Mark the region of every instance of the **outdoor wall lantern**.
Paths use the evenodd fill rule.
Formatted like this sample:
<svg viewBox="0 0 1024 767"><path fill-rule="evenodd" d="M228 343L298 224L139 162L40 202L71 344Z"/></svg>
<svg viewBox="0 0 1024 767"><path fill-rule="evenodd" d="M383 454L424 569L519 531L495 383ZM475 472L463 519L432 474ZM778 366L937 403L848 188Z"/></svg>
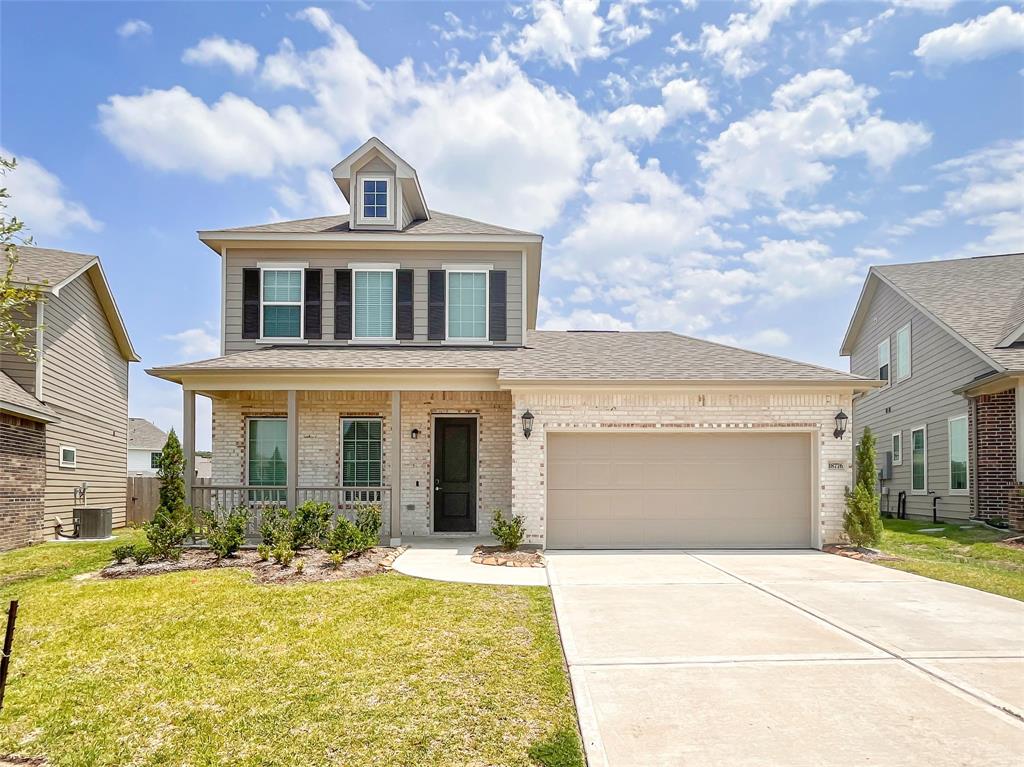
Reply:
<svg viewBox="0 0 1024 767"><path fill-rule="evenodd" d="M411 438L414 440L418 439L420 432L417 428L413 428L411 432Z"/></svg>
<svg viewBox="0 0 1024 767"><path fill-rule="evenodd" d="M522 416L523 433L525 438L529 439L533 430L534 416L528 409Z"/></svg>
<svg viewBox="0 0 1024 767"><path fill-rule="evenodd" d="M833 433L834 438L841 440L846 431L848 421L848 417L841 409L837 415L836 413L835 420L836 427Z"/></svg>

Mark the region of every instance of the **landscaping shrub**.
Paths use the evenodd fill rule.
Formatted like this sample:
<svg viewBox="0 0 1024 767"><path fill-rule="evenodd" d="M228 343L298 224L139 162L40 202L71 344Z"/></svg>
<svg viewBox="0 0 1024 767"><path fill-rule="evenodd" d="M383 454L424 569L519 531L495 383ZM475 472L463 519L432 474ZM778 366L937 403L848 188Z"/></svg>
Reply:
<svg viewBox="0 0 1024 767"><path fill-rule="evenodd" d="M241 547L245 539L245 531L250 515L249 509L245 506L239 506L226 513L222 510L201 510L199 514L205 538L209 547L219 559L231 556Z"/></svg>
<svg viewBox="0 0 1024 767"><path fill-rule="evenodd" d="M155 558L153 550L149 545L141 545L132 546L133 550L131 556L133 558L137 565L144 565L151 561Z"/></svg>
<svg viewBox="0 0 1024 767"><path fill-rule="evenodd" d="M136 547L131 544L121 544L112 548L111 555L112 559L115 563L120 564L126 560L133 557Z"/></svg>
<svg viewBox="0 0 1024 767"><path fill-rule="evenodd" d="M846 494L847 510L844 515L844 528L851 542L857 546L875 546L881 541L883 527L879 511L879 501L875 492L876 480L876 468L875 439L870 429L866 428L856 452L856 481L853 491Z"/></svg>
<svg viewBox="0 0 1024 767"><path fill-rule="evenodd" d="M330 529L330 522L332 514L332 504L328 502L318 502L309 500L297 507L291 519L292 545L296 550L304 547L320 545Z"/></svg>
<svg viewBox="0 0 1024 767"><path fill-rule="evenodd" d="M272 548L281 543L286 543L290 548L292 540L292 512L285 507L268 507L263 510L259 530L263 543Z"/></svg>
<svg viewBox="0 0 1024 767"><path fill-rule="evenodd" d="M336 569L342 565L345 558L345 554L340 552L334 552L329 554L329 561L332 567L332 568Z"/></svg>
<svg viewBox="0 0 1024 767"><path fill-rule="evenodd" d="M161 481L159 493L160 502L153 519L143 526L154 559L179 559L185 541L193 532L194 523L192 512L185 499L184 472L184 458L180 442L172 428L157 462L157 475Z"/></svg>
<svg viewBox="0 0 1024 767"><path fill-rule="evenodd" d="M355 508L355 523L340 515L326 537L325 550L334 555L340 556L339 564L348 555L361 553L379 544L381 524L381 509L378 503L358 503Z"/></svg>
<svg viewBox="0 0 1024 767"><path fill-rule="evenodd" d="M288 567L291 563L294 557L295 553L294 549L287 542L279 542L273 549L271 553L275 562L283 567Z"/></svg>
<svg viewBox="0 0 1024 767"><path fill-rule="evenodd" d="M299 559L295 565L295 570L297 574L301 574L304 570L304 560Z"/></svg>
<svg viewBox="0 0 1024 767"><path fill-rule="evenodd" d="M266 561L270 559L271 553L271 547L264 543L260 543L256 548L257 555L260 561Z"/></svg>
<svg viewBox="0 0 1024 767"><path fill-rule="evenodd" d="M514 550L523 542L525 518L521 516L512 516L506 519L501 509L493 509L493 521L490 532L499 540L505 550Z"/></svg>
<svg viewBox="0 0 1024 767"><path fill-rule="evenodd" d="M382 524L381 506L377 503L357 503L355 507L355 525L364 535L366 541L373 541L367 544L367 549L379 543Z"/></svg>

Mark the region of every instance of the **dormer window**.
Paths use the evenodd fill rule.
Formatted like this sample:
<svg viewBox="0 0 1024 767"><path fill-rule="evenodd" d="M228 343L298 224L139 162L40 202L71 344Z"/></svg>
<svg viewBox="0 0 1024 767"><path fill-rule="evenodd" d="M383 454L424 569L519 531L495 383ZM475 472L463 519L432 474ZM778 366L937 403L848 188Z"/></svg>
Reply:
<svg viewBox="0 0 1024 767"><path fill-rule="evenodd" d="M362 217L369 222L376 220L383 222L390 219L389 208L389 180L385 178L362 178Z"/></svg>

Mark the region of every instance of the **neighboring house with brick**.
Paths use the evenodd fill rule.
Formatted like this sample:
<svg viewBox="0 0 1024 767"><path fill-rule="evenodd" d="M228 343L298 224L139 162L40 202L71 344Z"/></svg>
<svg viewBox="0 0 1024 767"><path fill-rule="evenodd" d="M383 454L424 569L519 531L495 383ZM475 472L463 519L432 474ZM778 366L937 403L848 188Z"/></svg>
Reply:
<svg viewBox="0 0 1024 767"><path fill-rule="evenodd" d="M212 483L188 491L197 506L289 504L321 498L345 513L360 499L382 503L386 537L487 533L494 508L525 517L526 542L555 547L813 547L841 538L845 488L851 484L849 436L833 434L852 406L852 396L876 385L868 378L664 332L557 332L536 330L542 251L542 236L431 210L412 166L375 138L333 168L333 177L351 210L343 215L203 232L198 237L222 259L222 356L155 369L150 374L182 384L184 393L183 445L188 463L195 459L195 395L212 398L213 458Z"/></svg>
<svg viewBox="0 0 1024 767"><path fill-rule="evenodd" d="M27 360L5 349L0 355L0 548L11 548L53 536L58 526L71 533L74 506L112 506L115 527L124 523L127 452L128 363L138 360L97 257L37 247L19 247L14 279L17 284L38 286L42 296L24 322L37 328L34 360Z"/></svg>
<svg viewBox="0 0 1024 767"><path fill-rule="evenodd" d="M129 418L128 430L127 473L132 476L156 476L160 456L168 435L154 424L143 418Z"/></svg>
<svg viewBox="0 0 1024 767"><path fill-rule="evenodd" d="M913 516L931 516L935 498L940 519L1000 519L1024 530L1024 342L1024 253L871 267L841 349L853 373L883 379L885 386L855 397L853 416L858 440L867 426L877 437L883 508L895 513L901 491L905 495L907 512Z"/></svg>

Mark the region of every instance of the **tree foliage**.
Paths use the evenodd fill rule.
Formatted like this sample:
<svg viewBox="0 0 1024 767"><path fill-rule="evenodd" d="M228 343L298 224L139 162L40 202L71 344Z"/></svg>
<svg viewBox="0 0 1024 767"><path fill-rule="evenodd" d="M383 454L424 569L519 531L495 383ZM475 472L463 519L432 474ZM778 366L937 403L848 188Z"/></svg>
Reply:
<svg viewBox="0 0 1024 767"><path fill-rule="evenodd" d="M194 525L192 511L185 498L184 467L185 462L181 445L175 432L172 428L161 452L157 467L157 475L161 481L159 494L160 502L153 519L144 526L147 538L156 558L178 559L185 541L193 533Z"/></svg>
<svg viewBox="0 0 1024 767"><path fill-rule="evenodd" d="M17 246L31 244L31 238L22 236L25 225L18 217L6 215L7 201L11 196L6 187L0 187L0 244L3 250L4 260L3 272L0 276L0 347L28 360L34 360L37 352L35 347L36 325L26 319L32 317L32 307L41 299L42 294L38 287L19 285L15 283L14 272L18 259ZM16 169L16 160L0 157L0 177Z"/></svg>
<svg viewBox="0 0 1024 767"><path fill-rule="evenodd" d="M875 438L870 429L866 428L857 449L855 457L856 473L856 480L854 488L846 497L847 510L844 515L844 528L851 542L858 546L869 546L878 544L881 540L883 528L879 511L879 501L875 491L876 485L876 445Z"/></svg>

